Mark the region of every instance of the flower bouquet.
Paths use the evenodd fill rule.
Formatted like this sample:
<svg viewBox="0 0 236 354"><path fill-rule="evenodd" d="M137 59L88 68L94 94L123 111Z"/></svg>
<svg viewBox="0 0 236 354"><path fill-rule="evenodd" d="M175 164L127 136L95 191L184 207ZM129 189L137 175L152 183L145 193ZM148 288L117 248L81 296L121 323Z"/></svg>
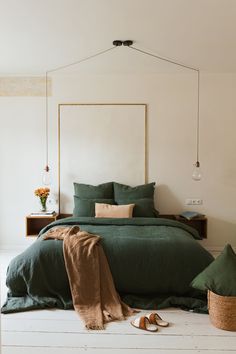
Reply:
<svg viewBox="0 0 236 354"><path fill-rule="evenodd" d="M47 199L50 193L50 189L46 187L44 188L39 188L34 191L34 194L40 198L41 207L41 211L44 212L48 211L47 210L46 203L47 203Z"/></svg>

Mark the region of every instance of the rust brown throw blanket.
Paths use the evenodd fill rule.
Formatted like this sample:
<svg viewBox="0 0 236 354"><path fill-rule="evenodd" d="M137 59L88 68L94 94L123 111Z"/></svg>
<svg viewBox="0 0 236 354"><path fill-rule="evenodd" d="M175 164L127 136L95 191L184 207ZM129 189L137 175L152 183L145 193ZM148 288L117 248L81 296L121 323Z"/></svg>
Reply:
<svg viewBox="0 0 236 354"><path fill-rule="evenodd" d="M79 314L85 323L86 328L91 329L104 329L104 323L114 320L123 320L127 316L132 315L135 311L122 302L115 288L112 276L106 256L99 241L100 237L80 230L79 226L73 226L71 227L56 227L48 231L44 238L45 240L50 239L58 239L63 240L63 250L66 268L69 280L74 308Z"/></svg>

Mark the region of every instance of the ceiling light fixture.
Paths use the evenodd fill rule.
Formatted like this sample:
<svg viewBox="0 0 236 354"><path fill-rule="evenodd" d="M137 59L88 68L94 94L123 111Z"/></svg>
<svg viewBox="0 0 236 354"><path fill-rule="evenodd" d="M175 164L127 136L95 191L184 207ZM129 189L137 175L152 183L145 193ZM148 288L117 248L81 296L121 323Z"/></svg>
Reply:
<svg viewBox="0 0 236 354"><path fill-rule="evenodd" d="M200 121L200 85L200 70L190 66L183 64L172 59L166 58L143 50L139 48L133 46L134 41L130 40L114 40L112 44L114 46L99 52L87 57L69 64L61 66L46 72L46 87L45 91L46 99L46 116L45 127L46 149L46 165L44 169L43 178L43 182L46 186L51 183L51 176L48 159L48 74L65 69L72 66L76 65L91 59L106 53L122 45L138 52L155 58L159 60L167 62L193 71L197 73L197 108L196 131L196 161L194 164L194 169L192 175L192 179L196 181L201 180L202 174L201 174L199 158L199 143L200 133L199 129Z"/></svg>
<svg viewBox="0 0 236 354"><path fill-rule="evenodd" d="M113 45L117 46L118 45L122 45L130 48L141 53L169 63L191 70L197 73L197 107L196 128L196 162L194 163L194 167L192 175L192 179L196 181L200 181L202 177L201 168L200 170L199 153L199 144L200 132L199 128L200 124L200 70L196 68L180 63L174 60L157 55L151 53L138 48L133 46L133 41L131 40L127 40L123 41L119 40L115 40L114 42L113 40Z"/></svg>
<svg viewBox="0 0 236 354"><path fill-rule="evenodd" d="M114 44L115 40L114 43L113 41L114 46L107 49L99 52L92 55L79 60L72 63L55 68L46 72L45 77L45 111L45 137L46 153L45 160L46 162L44 170L43 169L42 181L44 185L50 185L51 183L51 170L49 166L49 136L48 131L49 133L48 125L49 127L48 110L48 74L53 73L67 68L81 63L91 59L108 52L108 51L112 50L117 46L121 46L123 42L121 41L116 41L118 43Z"/></svg>

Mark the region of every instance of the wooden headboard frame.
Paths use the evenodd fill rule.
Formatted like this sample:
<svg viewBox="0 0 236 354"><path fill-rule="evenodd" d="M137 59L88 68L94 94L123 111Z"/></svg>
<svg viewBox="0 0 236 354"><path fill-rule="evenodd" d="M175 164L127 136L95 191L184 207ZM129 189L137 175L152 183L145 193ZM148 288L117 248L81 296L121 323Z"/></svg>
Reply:
<svg viewBox="0 0 236 354"><path fill-rule="evenodd" d="M58 194L59 212L60 214L61 204L61 108L65 106L143 106L144 108L145 129L144 134L144 180L146 184L148 181L148 151L147 132L148 128L147 113L147 104L143 103L61 103L59 104L58 105Z"/></svg>

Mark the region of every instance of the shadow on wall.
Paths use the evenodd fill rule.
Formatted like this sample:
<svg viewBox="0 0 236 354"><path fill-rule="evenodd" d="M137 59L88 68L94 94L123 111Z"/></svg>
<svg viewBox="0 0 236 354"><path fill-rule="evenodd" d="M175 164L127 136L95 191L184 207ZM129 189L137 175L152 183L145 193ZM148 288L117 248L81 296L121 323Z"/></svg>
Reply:
<svg viewBox="0 0 236 354"><path fill-rule="evenodd" d="M207 215L208 221L208 235L207 239L210 243L216 247L221 247L223 248L225 244L230 243L235 250L236 248L236 222L234 223Z"/></svg>
<svg viewBox="0 0 236 354"><path fill-rule="evenodd" d="M175 195L169 188L167 185L161 184L156 187L154 196L155 204L156 209L162 214L174 214L179 213L182 209L183 208L181 203Z"/></svg>

